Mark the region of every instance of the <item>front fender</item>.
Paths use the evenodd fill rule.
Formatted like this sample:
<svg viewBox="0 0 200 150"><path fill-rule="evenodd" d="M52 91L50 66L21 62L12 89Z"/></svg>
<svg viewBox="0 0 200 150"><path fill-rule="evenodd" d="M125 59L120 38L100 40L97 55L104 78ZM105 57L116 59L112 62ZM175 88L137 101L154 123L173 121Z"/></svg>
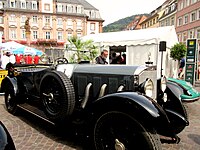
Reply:
<svg viewBox="0 0 200 150"><path fill-rule="evenodd" d="M167 100L163 105L164 109L167 109L178 113L187 119L188 119L187 116L187 112L186 112L182 102L181 99L180 95L184 92L182 88L177 84L173 82L169 82L168 80L167 84L167 88L166 90L167 96Z"/></svg>
<svg viewBox="0 0 200 150"><path fill-rule="evenodd" d="M5 92L6 85L10 82L12 85L14 89L14 94L16 95L19 89L18 90L17 78L16 77L12 77L12 78L8 76L7 76L2 80L1 87L1 92Z"/></svg>
<svg viewBox="0 0 200 150"><path fill-rule="evenodd" d="M95 101L90 107L93 114L103 112L115 110L120 111L122 111L131 115L136 119L142 123L145 127L154 128L156 129L158 133L164 135L173 137L174 135L171 128L170 123L170 122L167 115L160 105L159 105L152 99L138 93L134 92L119 92L121 93L116 93L107 95Z"/></svg>

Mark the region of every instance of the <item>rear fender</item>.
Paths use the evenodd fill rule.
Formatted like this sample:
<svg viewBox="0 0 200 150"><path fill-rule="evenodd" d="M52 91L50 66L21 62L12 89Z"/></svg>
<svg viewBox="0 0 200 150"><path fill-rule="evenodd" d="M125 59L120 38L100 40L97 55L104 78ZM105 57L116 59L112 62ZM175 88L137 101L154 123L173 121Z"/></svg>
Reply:
<svg viewBox="0 0 200 150"><path fill-rule="evenodd" d="M14 94L16 95L19 89L17 83L17 78L15 77L12 78L8 76L7 76L2 80L1 87L1 91L4 92L5 92L6 85L10 82L12 85L14 89Z"/></svg>
<svg viewBox="0 0 200 150"><path fill-rule="evenodd" d="M131 115L136 119L141 122L144 126L148 127L152 127L156 129L158 133L169 136L174 136L174 134L171 129L170 124L170 122L167 116L167 115L160 105L158 105L155 101L140 94L135 92L119 92L121 93L116 93L107 95L95 101L90 107L90 112L93 112L93 114L97 114L106 112L107 111L114 111L112 110L122 111Z"/></svg>

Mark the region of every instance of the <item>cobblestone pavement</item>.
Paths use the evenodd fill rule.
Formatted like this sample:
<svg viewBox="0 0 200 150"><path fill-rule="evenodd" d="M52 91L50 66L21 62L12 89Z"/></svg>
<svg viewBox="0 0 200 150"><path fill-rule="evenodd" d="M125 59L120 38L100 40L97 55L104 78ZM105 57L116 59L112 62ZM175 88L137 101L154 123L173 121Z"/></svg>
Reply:
<svg viewBox="0 0 200 150"><path fill-rule="evenodd" d="M14 116L8 113L5 108L3 96L0 96L0 119L5 125L13 138L14 142L16 146L17 150L83 150L82 146L83 144L81 140L75 139L79 136L73 136L74 138L72 138L71 134L58 132L53 125L49 124L34 116L30 114L25 112L20 116ZM163 150L200 150L200 100L192 103L186 103L184 104L188 113L189 117L190 125L184 129L185 130L178 135L181 139L180 144L163 144ZM200 87L195 88L200 92ZM85 150L89 150L88 148Z"/></svg>

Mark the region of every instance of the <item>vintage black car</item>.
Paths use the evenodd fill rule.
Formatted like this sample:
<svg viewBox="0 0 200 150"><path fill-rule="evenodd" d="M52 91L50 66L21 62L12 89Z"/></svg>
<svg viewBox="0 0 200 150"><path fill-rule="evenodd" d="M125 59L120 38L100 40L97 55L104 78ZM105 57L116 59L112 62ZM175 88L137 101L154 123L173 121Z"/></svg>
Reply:
<svg viewBox="0 0 200 150"><path fill-rule="evenodd" d="M167 137L171 143L178 143L180 140L177 135L189 124L186 111L179 97L175 94L173 86L166 87L166 78L158 78L156 67L136 66L103 65L81 64L58 64L57 66L39 65L28 65L14 66L8 63L8 76L2 82L1 89L5 94L5 102L8 112L14 114L18 113L19 108L26 110L57 125L67 126L69 124L73 124L85 132L92 138L91 149L102 150L118 150L147 149L158 150L162 149L161 142L163 137Z"/></svg>

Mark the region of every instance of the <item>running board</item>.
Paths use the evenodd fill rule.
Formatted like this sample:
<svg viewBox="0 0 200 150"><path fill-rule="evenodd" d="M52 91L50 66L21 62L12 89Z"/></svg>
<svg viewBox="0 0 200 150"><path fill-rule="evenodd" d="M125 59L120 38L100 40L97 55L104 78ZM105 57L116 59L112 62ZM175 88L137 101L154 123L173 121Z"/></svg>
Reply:
<svg viewBox="0 0 200 150"><path fill-rule="evenodd" d="M30 105L26 103L18 105L18 107L36 116L44 120L45 121L46 121L52 124L53 125L55 125L55 123L49 120L47 116L45 115L43 111L42 111L36 107Z"/></svg>

